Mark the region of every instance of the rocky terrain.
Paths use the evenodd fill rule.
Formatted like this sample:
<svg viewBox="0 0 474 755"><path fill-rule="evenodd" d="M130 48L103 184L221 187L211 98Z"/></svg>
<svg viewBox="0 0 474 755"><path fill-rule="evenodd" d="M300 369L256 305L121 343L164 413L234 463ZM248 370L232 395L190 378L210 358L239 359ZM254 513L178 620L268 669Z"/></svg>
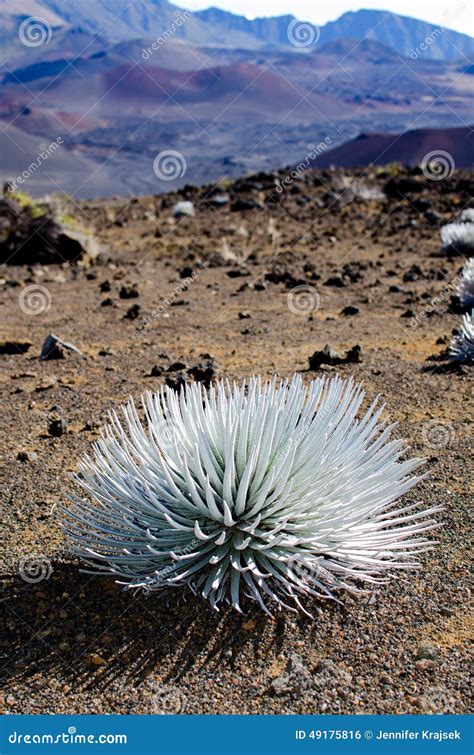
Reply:
<svg viewBox="0 0 474 755"><path fill-rule="evenodd" d="M13 232L5 219L0 231L0 389L3 397L0 430L1 575L0 666L2 712L19 713L463 713L469 707L468 520L472 378L469 367L453 367L443 354L459 321L454 283L465 259L440 255L440 227L473 203L473 172L457 171L443 181L394 166L363 171L310 171L293 177L280 170L167 195L65 203L57 212L52 242L35 206L27 212L37 219L27 260L4 240ZM431 551L424 555L420 572L402 575L361 602L309 604L314 619L285 612L267 618L249 601L242 617L229 609L215 614L201 597L177 591L162 597L125 592L111 580L85 574L66 551L60 528L60 506L67 502L77 461L97 436L110 408L163 383L177 387L190 380L212 381L218 375L237 381L255 374L289 376L298 371L308 380L321 375L351 375L364 382L368 402L380 393L386 402L385 416L399 423L396 434L406 438L414 455L425 457L427 475L408 499L444 506ZM87 239L94 239L100 249L98 256L61 261L61 233L69 238L72 217Z"/></svg>

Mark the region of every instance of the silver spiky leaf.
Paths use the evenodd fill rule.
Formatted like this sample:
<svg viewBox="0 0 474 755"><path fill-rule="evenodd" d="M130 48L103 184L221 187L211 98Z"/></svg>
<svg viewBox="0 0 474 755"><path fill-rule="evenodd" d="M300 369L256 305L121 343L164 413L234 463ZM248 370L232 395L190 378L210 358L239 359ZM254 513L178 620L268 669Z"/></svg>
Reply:
<svg viewBox="0 0 474 755"><path fill-rule="evenodd" d="M457 290L458 292L460 302L463 309L471 311L474 307L474 258L470 258L467 262L462 271Z"/></svg>
<svg viewBox="0 0 474 755"><path fill-rule="evenodd" d="M473 312L466 314L462 317L461 327L457 334L452 339L449 349L449 353L452 359L458 362L469 364L474 363L474 327Z"/></svg>
<svg viewBox="0 0 474 755"><path fill-rule="evenodd" d="M462 211L460 218L461 222L464 223L474 223L474 208L466 208L466 209Z"/></svg>
<svg viewBox="0 0 474 755"><path fill-rule="evenodd" d="M468 222L462 222L460 223L451 223L446 225L441 228L441 239L443 252L448 255L455 255L459 254L467 256L474 254L474 223Z"/></svg>
<svg viewBox="0 0 474 755"><path fill-rule="evenodd" d="M420 511L417 504L397 505L397 500L421 478L412 475L422 462L418 459L401 460L405 444L390 438L393 427L380 421L382 410L376 399L360 419L356 419L365 395L360 385L339 378L314 380L306 388L298 375L289 382L263 382L259 377L237 386L221 381L207 391L195 383L179 394L168 388L143 396L144 422L132 401L123 408L123 421L114 412L92 455L82 460L78 481L86 495L74 496L72 508L66 509L64 527L72 551L98 570L112 573L128 586L152 589L186 585L199 592L215 607L228 600L239 611L243 592L266 609L266 596L287 607L289 602L304 610L298 598L311 594L331 598L341 589L357 592L361 583L384 582L391 570L416 568L416 555L431 546L424 534L436 525L429 517L437 508Z"/></svg>

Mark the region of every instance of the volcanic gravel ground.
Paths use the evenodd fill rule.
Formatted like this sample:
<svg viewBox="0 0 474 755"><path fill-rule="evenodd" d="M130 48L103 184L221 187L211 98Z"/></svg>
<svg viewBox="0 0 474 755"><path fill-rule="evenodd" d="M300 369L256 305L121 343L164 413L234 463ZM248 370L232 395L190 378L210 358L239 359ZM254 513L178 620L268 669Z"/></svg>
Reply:
<svg viewBox="0 0 474 755"><path fill-rule="evenodd" d="M97 265L1 266L1 341L32 342L27 352L0 355L1 406L0 481L2 513L1 709L11 713L459 713L468 711L470 622L468 610L468 504L472 378L469 368L453 369L441 358L460 316L449 309L453 282L465 260L440 256L438 229L469 205L474 181L469 173L456 173L444 181L432 181L415 171L389 174L378 170L353 183L357 173L308 173L280 194L274 188L275 175L259 176L217 188L187 189L179 195L81 203L72 211L91 225L106 249ZM66 503L78 457L87 450L112 407L162 383L215 374L237 380L256 374L290 376L297 370L305 378L338 374L364 381L369 402L380 392L386 404L386 417L400 422L395 435L408 439L412 454L426 457L427 476L406 498L444 507L434 549L423 555L421 571L402 574L361 601L306 603L315 618L277 611L270 619L247 600L243 617L229 608L216 614L201 597L177 589L162 597L124 591L110 579L84 574L67 554L60 530L59 505ZM341 354L359 344L362 361L308 371L308 358L327 344ZM29 315L19 307L20 292L33 284L48 289L51 307L40 315ZM64 360L39 361L42 343L50 332L74 344L84 355L67 353ZM195 201L196 217L172 218L172 209L178 198ZM209 199L225 191L230 199L217 208ZM30 570L35 557L40 563L39 575Z"/></svg>

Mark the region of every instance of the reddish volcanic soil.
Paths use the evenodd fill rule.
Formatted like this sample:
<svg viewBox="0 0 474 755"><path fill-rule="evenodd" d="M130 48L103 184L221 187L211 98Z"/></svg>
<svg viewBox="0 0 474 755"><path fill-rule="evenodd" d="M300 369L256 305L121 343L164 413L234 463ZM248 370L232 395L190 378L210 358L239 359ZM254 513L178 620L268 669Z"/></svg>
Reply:
<svg viewBox="0 0 474 755"><path fill-rule="evenodd" d="M452 369L441 357L460 318L449 308L454 280L465 260L440 256L439 228L469 205L474 186L473 173L457 172L444 181L427 180L419 171L307 173L278 194L274 175L261 175L220 187L218 193L229 193L230 202L216 209L212 188L186 190L180 195L85 202L68 210L92 228L106 250L95 265L0 266L0 341L29 341L27 353L0 354L0 384L3 406L0 441L0 482L3 530L2 534L1 709L10 713L425 713L464 713L469 707L468 519L470 450L469 406L473 384L469 367ZM351 375L364 383L368 402L380 393L386 403L385 416L399 423L395 434L408 440L411 454L425 457L428 475L406 499L443 507L433 549L424 555L419 572L403 574L361 602L309 604L315 619L277 611L271 619L247 601L243 617L228 608L215 614L202 598L176 591L164 597L126 593L110 579L86 575L66 551L60 528L60 509L73 487L71 475L113 406L178 377L170 367L179 359L189 368L212 358L216 374L236 381L254 374L288 376L301 371L305 382L318 375ZM355 345L362 347L361 361L308 373L308 358L327 344L342 354ZM49 332L77 345L84 355L69 353L64 360L39 361L41 346ZM51 296L49 310L33 317L18 306L22 290L38 284ZM40 558L45 579L30 583L21 577L28 559ZM172 209L178 198L195 202L196 217L172 218ZM61 434L51 434L51 422L62 419ZM304 298L297 286L309 287Z"/></svg>

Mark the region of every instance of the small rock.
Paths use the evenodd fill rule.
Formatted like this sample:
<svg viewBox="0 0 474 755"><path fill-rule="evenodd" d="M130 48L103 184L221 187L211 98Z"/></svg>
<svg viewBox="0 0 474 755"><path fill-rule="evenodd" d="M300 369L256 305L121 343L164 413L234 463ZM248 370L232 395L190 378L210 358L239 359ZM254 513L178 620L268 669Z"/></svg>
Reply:
<svg viewBox="0 0 474 755"><path fill-rule="evenodd" d="M32 451L20 451L17 455L17 460L23 462L33 462L37 461L38 457L37 453L36 453Z"/></svg>
<svg viewBox="0 0 474 755"><path fill-rule="evenodd" d="M187 370L188 374L192 379L203 383L207 386L209 386L213 379L217 377L218 370L212 358L191 367Z"/></svg>
<svg viewBox="0 0 474 755"><path fill-rule="evenodd" d="M230 201L230 195L226 193L222 193L220 194L216 194L210 197L206 201L212 206L219 207L228 204Z"/></svg>
<svg viewBox="0 0 474 755"><path fill-rule="evenodd" d="M422 643L417 647L416 656L416 660L434 660L438 658L440 654L440 649L434 646L429 643Z"/></svg>
<svg viewBox="0 0 474 755"><path fill-rule="evenodd" d="M96 653L91 653L89 656L89 662L94 666L102 666L106 664L106 660L103 657Z"/></svg>
<svg viewBox="0 0 474 755"><path fill-rule="evenodd" d="M49 435L56 437L61 437L67 430L67 422L62 418L54 419L49 423L48 430Z"/></svg>
<svg viewBox="0 0 474 755"><path fill-rule="evenodd" d="M313 371L317 370L323 365L327 365L334 366L346 363L360 363L362 360L362 348L357 344L347 351L343 357L337 352L333 351L327 343L321 351L316 351L309 359L309 370Z"/></svg>
<svg viewBox="0 0 474 755"><path fill-rule="evenodd" d="M278 696L286 693L291 691L291 682L289 674L284 674L279 677L275 679L271 682L271 689L274 694Z"/></svg>
<svg viewBox="0 0 474 755"><path fill-rule="evenodd" d="M358 307L353 306L349 305L344 308L341 312L342 315L347 316L353 316L357 315L360 311Z"/></svg>
<svg viewBox="0 0 474 755"><path fill-rule="evenodd" d="M120 299L130 299L139 297L139 293L138 289L134 286L122 286L119 292Z"/></svg>
<svg viewBox="0 0 474 755"><path fill-rule="evenodd" d="M152 367L150 374L151 377L159 377L163 374L164 370L161 366L156 365Z"/></svg>
<svg viewBox="0 0 474 755"><path fill-rule="evenodd" d="M71 351L82 356L82 352L73 345L64 341L53 334L47 336L44 342L40 356L40 360L44 360L65 359L67 351Z"/></svg>
<svg viewBox="0 0 474 755"><path fill-rule="evenodd" d="M27 352L31 346L31 342L27 341L9 340L0 342L0 354L7 355L14 355L23 354Z"/></svg>
<svg viewBox="0 0 474 755"><path fill-rule="evenodd" d="M251 313L247 311L242 311L238 313L238 315L239 319L244 320L242 319L247 319L251 318Z"/></svg>
<svg viewBox="0 0 474 755"><path fill-rule="evenodd" d="M180 361L176 361L178 362L175 362L170 365L169 366L166 371L169 372L173 372L180 371L186 369L186 364Z"/></svg>
<svg viewBox="0 0 474 755"><path fill-rule="evenodd" d="M348 284L347 283L340 275L334 275L327 279L324 284L325 286L344 287Z"/></svg>
<svg viewBox="0 0 474 755"><path fill-rule="evenodd" d="M362 351L361 346L357 344L347 351L345 357L344 361L348 363L358 363L362 362Z"/></svg>
<svg viewBox="0 0 474 755"><path fill-rule="evenodd" d="M138 318L141 310L141 308L139 304L134 304L129 308L124 316L124 319L135 320Z"/></svg>
<svg viewBox="0 0 474 755"><path fill-rule="evenodd" d="M240 198L232 203L231 208L232 212L246 211L260 208L260 206L256 200L252 199L244 199Z"/></svg>
<svg viewBox="0 0 474 755"><path fill-rule="evenodd" d="M195 214L194 204L190 201L179 201L175 206L173 212L173 217L182 217L186 216L193 217Z"/></svg>
<svg viewBox="0 0 474 755"><path fill-rule="evenodd" d="M109 281L107 280L106 280L102 282L99 287L102 293L109 292L111 291L111 285Z"/></svg>
<svg viewBox="0 0 474 755"><path fill-rule="evenodd" d="M434 661L435 660L424 659L420 659L422 660L417 660L415 663L415 668L419 671L423 671L432 670L436 665Z"/></svg>

